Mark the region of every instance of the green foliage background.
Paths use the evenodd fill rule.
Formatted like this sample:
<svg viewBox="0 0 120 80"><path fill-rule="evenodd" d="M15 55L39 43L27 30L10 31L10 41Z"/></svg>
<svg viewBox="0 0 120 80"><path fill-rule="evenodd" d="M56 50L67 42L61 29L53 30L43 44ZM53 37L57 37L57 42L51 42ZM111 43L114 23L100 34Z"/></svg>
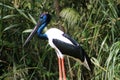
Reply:
<svg viewBox="0 0 120 80"><path fill-rule="evenodd" d="M77 41L78 41L88 54L91 58L92 63L95 65L94 70L93 69L94 74L90 76L90 80L120 80L120 1L118 0L68 0L70 1L64 0L60 0L58 4L57 5L53 4L58 0L0 0L0 79L3 80L58 80L58 67L56 54L52 48L48 45L47 41L41 40L36 36L33 38L27 46L23 48L22 46L29 33L31 30L35 25L38 19L39 14L43 12L48 12L52 15L52 19L48 27L49 28L55 27L60 29L64 31L70 35ZM80 78L82 76L80 63L68 57L65 57L65 61L67 78L69 80L85 80ZM59 12L56 10L56 6L59 4L60 8ZM60 14L58 16L57 13L59 13Z"/></svg>

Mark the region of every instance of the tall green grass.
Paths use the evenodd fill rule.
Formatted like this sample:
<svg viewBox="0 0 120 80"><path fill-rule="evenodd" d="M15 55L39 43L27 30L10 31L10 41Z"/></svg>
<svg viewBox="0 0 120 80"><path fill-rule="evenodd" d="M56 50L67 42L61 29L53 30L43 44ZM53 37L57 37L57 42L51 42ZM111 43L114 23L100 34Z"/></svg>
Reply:
<svg viewBox="0 0 120 80"><path fill-rule="evenodd" d="M48 26L48 28L55 27L59 28L58 27L58 25L63 26L64 31L74 38L74 39L78 41L88 54L91 58L92 63L96 66L94 66L93 74L89 76L90 80L119 80L120 78L120 43L120 35L119 30L120 32L119 5L120 5L119 1L109 0L91 0L88 2L86 1L86 7L82 6L85 5L85 4L78 4L79 2L72 0L68 2L68 1L59 0L59 4L62 9L61 8L60 14L61 18L57 21L56 20L57 17L52 5L53 5L54 1L38 0L21 0L23 1L17 0L2 0L4 1L0 1L0 73L0 79L3 80L57 80L58 78L58 67L56 54L52 48L48 45L47 41L41 40L36 36L31 40L29 44L28 44L23 48L22 46L29 33L31 30L35 25L38 19L39 14L45 11L47 11L53 16L52 20ZM82 73L83 71L81 67L80 63L70 58L65 56L65 65L67 77L68 80L85 80ZM85 70L84 72L89 73L91 73Z"/></svg>

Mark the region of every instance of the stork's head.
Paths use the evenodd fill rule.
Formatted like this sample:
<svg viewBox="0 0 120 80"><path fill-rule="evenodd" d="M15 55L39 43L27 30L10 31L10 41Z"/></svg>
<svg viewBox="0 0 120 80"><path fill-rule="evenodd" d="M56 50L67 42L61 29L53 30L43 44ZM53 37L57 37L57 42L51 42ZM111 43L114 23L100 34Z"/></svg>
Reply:
<svg viewBox="0 0 120 80"><path fill-rule="evenodd" d="M51 17L51 15L47 13L44 13L39 16L39 21L37 22L40 22L42 24L47 23L47 25L50 21Z"/></svg>
<svg viewBox="0 0 120 80"><path fill-rule="evenodd" d="M46 24L47 25L50 21L51 20L51 16L52 15L48 14L48 12L43 12L45 13L42 13L39 17L37 24L35 27L37 27L37 30L41 25Z"/></svg>
<svg viewBox="0 0 120 80"><path fill-rule="evenodd" d="M26 40L23 46L25 46L27 42L28 44L29 41L33 36L39 28L40 26L41 28L41 24L42 25L46 26L50 21L51 19L51 15L46 12L42 14L39 16L39 19L36 25Z"/></svg>

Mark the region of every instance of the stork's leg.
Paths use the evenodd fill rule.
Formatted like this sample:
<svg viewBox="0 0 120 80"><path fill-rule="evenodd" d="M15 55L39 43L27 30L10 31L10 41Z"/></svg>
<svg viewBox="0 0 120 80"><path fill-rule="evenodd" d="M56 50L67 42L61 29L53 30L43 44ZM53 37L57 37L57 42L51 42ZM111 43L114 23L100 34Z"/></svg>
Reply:
<svg viewBox="0 0 120 80"><path fill-rule="evenodd" d="M59 69L59 80L62 80L63 76L62 78L62 67L61 62L61 58L58 57L58 63L59 67L58 65Z"/></svg>
<svg viewBox="0 0 120 80"><path fill-rule="evenodd" d="M59 71L59 80L66 80L66 77L64 65L64 57L63 56L59 50L56 50L56 51L58 58Z"/></svg>
<svg viewBox="0 0 120 80"><path fill-rule="evenodd" d="M63 75L62 73L63 76L63 80L66 80L65 68L64 63L64 58L61 58L62 70Z"/></svg>

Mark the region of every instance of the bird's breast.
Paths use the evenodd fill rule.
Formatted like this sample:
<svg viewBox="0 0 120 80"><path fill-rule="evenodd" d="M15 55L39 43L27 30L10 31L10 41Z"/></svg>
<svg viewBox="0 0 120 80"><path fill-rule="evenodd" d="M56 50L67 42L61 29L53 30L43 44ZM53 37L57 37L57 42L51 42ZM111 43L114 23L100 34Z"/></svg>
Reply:
<svg viewBox="0 0 120 80"><path fill-rule="evenodd" d="M52 41L53 39L57 39L70 44L73 44L70 40L63 36L64 32L56 28L52 28L48 30L45 34L47 35L49 42L50 46L54 48L55 46Z"/></svg>

